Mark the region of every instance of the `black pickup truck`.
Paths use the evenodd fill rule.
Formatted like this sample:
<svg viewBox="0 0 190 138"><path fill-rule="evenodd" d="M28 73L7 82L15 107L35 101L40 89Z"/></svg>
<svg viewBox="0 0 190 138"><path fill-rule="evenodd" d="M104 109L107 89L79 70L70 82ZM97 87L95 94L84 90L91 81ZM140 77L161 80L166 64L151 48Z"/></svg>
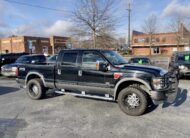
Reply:
<svg viewBox="0 0 190 138"><path fill-rule="evenodd" d="M64 50L60 51L55 64L45 64L37 65L33 64L29 65L20 65L17 70L17 81L21 87L27 88L27 93L31 99L41 99L45 94L48 89L55 89L55 92L61 94L69 94L77 96L115 101L117 101L122 111L129 115L137 116L143 114L146 110L149 104L157 104L166 100L174 100L176 95L176 90L178 86L178 81L175 74L166 71L160 68L151 66L135 65L130 65L116 52L108 50L88 49L71 49L69 50Z"/></svg>

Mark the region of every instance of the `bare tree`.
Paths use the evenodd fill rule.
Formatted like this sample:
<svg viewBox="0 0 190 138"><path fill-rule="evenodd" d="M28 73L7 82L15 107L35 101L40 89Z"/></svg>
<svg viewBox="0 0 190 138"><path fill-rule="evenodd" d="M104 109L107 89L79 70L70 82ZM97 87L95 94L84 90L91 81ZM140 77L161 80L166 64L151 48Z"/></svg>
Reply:
<svg viewBox="0 0 190 138"><path fill-rule="evenodd" d="M113 13L114 0L79 0L76 6L76 8L73 14L74 14L74 17L75 25L76 23L79 28L78 30L80 30L80 34L88 36L92 36L93 44L94 49L97 45L97 37L103 36L101 35L103 34L107 34L104 32L108 32L114 28L114 24Z"/></svg>
<svg viewBox="0 0 190 138"><path fill-rule="evenodd" d="M152 15L150 16L146 19L145 20L142 26L143 33L144 32L148 34L149 34L149 40L148 40L150 47L149 46L150 50L150 56L151 54L151 49L153 45L153 38L155 37L153 37L156 32L157 32L158 24L157 16L156 15Z"/></svg>
<svg viewBox="0 0 190 138"><path fill-rule="evenodd" d="M176 37L175 39L177 44L177 50L179 50L180 43L181 44L182 44L186 42L189 43L190 46L190 33L185 36L184 32L181 30L183 26L189 26L189 19L186 18L178 15L178 16L173 17L170 22L169 25L169 27L170 31L175 33L176 34L175 38Z"/></svg>

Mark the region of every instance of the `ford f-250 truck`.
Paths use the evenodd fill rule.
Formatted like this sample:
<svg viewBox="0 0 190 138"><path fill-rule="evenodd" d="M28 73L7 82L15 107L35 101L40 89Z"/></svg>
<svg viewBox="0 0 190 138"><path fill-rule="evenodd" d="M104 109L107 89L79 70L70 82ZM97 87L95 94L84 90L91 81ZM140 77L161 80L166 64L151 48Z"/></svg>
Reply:
<svg viewBox="0 0 190 138"><path fill-rule="evenodd" d="M41 99L45 94L48 89L56 89L55 93L66 94L70 94L81 97L86 97L102 99L106 100L117 101L122 111L129 115L137 116L143 114L146 110L150 103L157 104L166 100L174 100L176 95L176 90L178 86L178 82L175 74L166 71L160 68L151 66L135 65L131 65L126 62L120 55L113 51L108 50L88 49L71 49L69 50L62 50L59 54L57 60L55 64L46 64L36 65L34 64L20 65L17 70L17 82L23 87L27 88L27 93L31 99Z"/></svg>

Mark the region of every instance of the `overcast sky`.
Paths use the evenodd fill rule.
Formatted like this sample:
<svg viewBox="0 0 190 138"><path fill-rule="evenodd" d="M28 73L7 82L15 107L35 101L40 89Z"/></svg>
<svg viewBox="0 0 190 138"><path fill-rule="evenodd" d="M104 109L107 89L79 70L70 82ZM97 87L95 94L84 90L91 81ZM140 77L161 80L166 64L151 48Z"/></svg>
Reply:
<svg viewBox="0 0 190 138"><path fill-rule="evenodd" d="M62 11L55 11L39 8L27 6L16 4L10 1L9 2L5 0L0 0L0 37L4 37L12 35L28 35L39 36L62 35L69 35L68 29L72 27L72 21L69 16L69 12L73 10L75 6L76 0L11 0L36 5L57 9L64 10ZM164 26L167 26L168 22L169 22L171 17L179 14L182 16L190 18L190 0L132 0L132 19L131 26L132 24L132 29L141 31L141 27L143 22L146 18L152 14L157 15L160 22L160 30L166 30ZM128 0L117 0L117 5L118 11L117 15L119 18L120 25L116 29L116 33L120 36L127 36L127 4Z"/></svg>

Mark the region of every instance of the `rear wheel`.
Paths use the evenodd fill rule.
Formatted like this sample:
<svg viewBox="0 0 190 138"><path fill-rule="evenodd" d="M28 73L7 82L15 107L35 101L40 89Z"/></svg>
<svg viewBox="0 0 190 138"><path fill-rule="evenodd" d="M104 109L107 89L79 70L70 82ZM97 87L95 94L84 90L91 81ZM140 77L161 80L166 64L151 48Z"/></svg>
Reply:
<svg viewBox="0 0 190 138"><path fill-rule="evenodd" d="M29 82L27 84L27 93L30 98L34 100L40 99L44 97L42 96L44 96L46 91L45 92L45 88L41 79L31 79L33 80L29 80Z"/></svg>
<svg viewBox="0 0 190 138"><path fill-rule="evenodd" d="M133 87L133 85L128 87L121 90L121 91L118 96L118 102L119 106L123 112L129 115L136 116L141 115L146 111L148 103L147 98L147 96L145 92L139 87L135 85Z"/></svg>

